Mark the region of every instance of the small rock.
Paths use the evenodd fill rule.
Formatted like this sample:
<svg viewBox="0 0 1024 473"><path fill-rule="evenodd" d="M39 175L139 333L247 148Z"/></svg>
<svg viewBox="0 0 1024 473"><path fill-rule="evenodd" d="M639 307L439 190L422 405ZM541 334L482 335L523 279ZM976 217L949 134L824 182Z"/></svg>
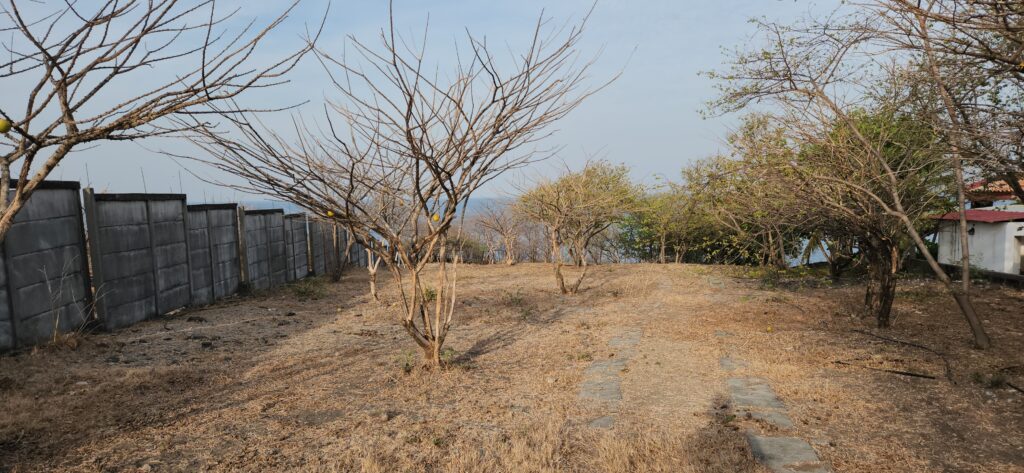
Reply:
<svg viewBox="0 0 1024 473"><path fill-rule="evenodd" d="M286 313L285 316L290 317L297 315L296 312L292 311L290 311Z"/></svg>
<svg viewBox="0 0 1024 473"><path fill-rule="evenodd" d="M201 347L205 349L211 349L213 346L213 342L209 341L204 341L201 343Z"/></svg>
<svg viewBox="0 0 1024 473"><path fill-rule="evenodd" d="M188 322L204 323L208 321L204 317L198 316L190 316L186 318L187 323Z"/></svg>
<svg viewBox="0 0 1024 473"><path fill-rule="evenodd" d="M80 386L85 386L89 384L87 381L79 381L75 383L75 385Z"/></svg>

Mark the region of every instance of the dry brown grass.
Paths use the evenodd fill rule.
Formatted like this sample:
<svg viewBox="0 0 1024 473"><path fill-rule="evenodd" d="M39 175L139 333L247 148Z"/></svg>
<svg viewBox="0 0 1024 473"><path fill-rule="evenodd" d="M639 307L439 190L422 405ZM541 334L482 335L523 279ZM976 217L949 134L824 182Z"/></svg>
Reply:
<svg viewBox="0 0 1024 473"><path fill-rule="evenodd" d="M0 358L0 471L237 471L592 472L647 471L716 473L757 471L741 433L749 421L730 419L720 407L728 402L718 358L728 353L749 363L734 375L768 377L798 426L788 434L808 438L837 471L1020 471L1024 449L1024 411L1020 394L972 382L973 374L1021 363L1023 299L1018 292L995 288L979 298L998 346L990 352L974 351L956 313L924 283L906 283L910 296L899 299L897 327L888 334L939 347L950 355L958 383L912 379L831 363L840 359L868 366L943 374L941 361L925 352L850 333L868 322L850 317L858 295L857 287L766 292L754 281L731 278L722 268L666 265L596 266L579 296L558 295L547 265L526 265L465 266L460 271L461 301L448 347L449 370L425 371L417 368L419 353L396 323L398 295L385 282L379 304L366 297L365 274L349 273L343 283L281 290L141 324L118 333L85 335L76 347L52 346ZM584 370L592 361L617 356L606 342L624 329L643 328L642 340L622 377L623 400L615 406L581 402L577 395ZM589 420L611 413L617 420L612 430L591 429Z"/></svg>

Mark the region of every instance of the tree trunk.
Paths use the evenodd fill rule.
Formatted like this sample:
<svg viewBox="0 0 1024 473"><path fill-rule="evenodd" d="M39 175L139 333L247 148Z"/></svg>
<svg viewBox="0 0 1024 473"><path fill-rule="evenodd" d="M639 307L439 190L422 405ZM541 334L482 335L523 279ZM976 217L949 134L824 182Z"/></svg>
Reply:
<svg viewBox="0 0 1024 473"><path fill-rule="evenodd" d="M377 271L381 258L377 257L376 260L374 255L370 249L366 249L368 260L367 268L369 275L369 284L370 294L376 302L379 298L377 288Z"/></svg>
<svg viewBox="0 0 1024 473"><path fill-rule="evenodd" d="M667 235L663 233L660 237L659 264L665 264L667 255L666 254L666 245Z"/></svg>
<svg viewBox="0 0 1024 473"><path fill-rule="evenodd" d="M505 263L510 266L515 265L517 261L517 258L515 252L515 246L512 239L506 238L505 241Z"/></svg>
<svg viewBox="0 0 1024 473"><path fill-rule="evenodd" d="M442 348L440 344L435 341L429 341L425 347L422 347L423 353L423 359L424 367L428 368L439 367L441 366L441 358Z"/></svg>
<svg viewBox="0 0 1024 473"><path fill-rule="evenodd" d="M869 242L863 246L869 263L869 281L865 296L865 311L874 317L879 328L888 328L891 324L891 310L895 296L897 280L896 275L899 269L900 253L898 246L888 241L877 238L869 238Z"/></svg>
<svg viewBox="0 0 1024 473"><path fill-rule="evenodd" d="M568 290L561 270L562 266L562 261L560 247L557 237L552 231L553 235L551 238L551 255L553 268L557 284L561 293L564 294L568 294Z"/></svg>

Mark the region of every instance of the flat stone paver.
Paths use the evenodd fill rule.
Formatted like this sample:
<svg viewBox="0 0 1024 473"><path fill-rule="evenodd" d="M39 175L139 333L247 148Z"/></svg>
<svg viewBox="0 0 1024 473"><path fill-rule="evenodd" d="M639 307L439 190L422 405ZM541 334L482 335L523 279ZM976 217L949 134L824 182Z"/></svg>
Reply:
<svg viewBox="0 0 1024 473"><path fill-rule="evenodd" d="M738 407L746 407L776 409L785 409L784 405L776 396L765 379L758 378L731 378L726 381L733 399L734 405Z"/></svg>
<svg viewBox="0 0 1024 473"><path fill-rule="evenodd" d="M579 399L589 401L602 403L613 413L593 419L589 424L591 427L608 429L613 427L615 421L614 414L618 403L622 400L621 373L626 367L628 362L633 356L642 336L642 330L638 328L633 328L624 330L609 340L608 347L613 350L613 357L608 359L594 361L584 372L583 379L580 386Z"/></svg>
<svg viewBox="0 0 1024 473"><path fill-rule="evenodd" d="M794 427L794 423L792 421L784 412L772 410L770 411L762 411L744 410L742 409L738 411L738 415L743 416L750 414L751 418L763 421L783 429L790 429Z"/></svg>
<svg viewBox="0 0 1024 473"><path fill-rule="evenodd" d="M749 365L745 362L740 360L736 360L730 357L726 356L719 359L720 366L724 371L731 372L741 368L745 368Z"/></svg>
<svg viewBox="0 0 1024 473"><path fill-rule="evenodd" d="M803 439L790 437L770 437L760 436L748 433L747 438L756 459L764 464L775 473L828 473L829 469L821 462L812 446Z"/></svg>
<svg viewBox="0 0 1024 473"><path fill-rule="evenodd" d="M614 417L610 415L606 415L593 420L589 423L590 427L594 428L603 429L609 429L613 427L615 422Z"/></svg>

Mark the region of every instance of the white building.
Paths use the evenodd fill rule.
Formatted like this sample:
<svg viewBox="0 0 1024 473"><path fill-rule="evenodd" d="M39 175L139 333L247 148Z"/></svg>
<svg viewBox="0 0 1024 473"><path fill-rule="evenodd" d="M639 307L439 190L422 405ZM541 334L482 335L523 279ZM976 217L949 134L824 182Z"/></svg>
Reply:
<svg viewBox="0 0 1024 473"><path fill-rule="evenodd" d="M970 254L970 263L972 267L1008 274L1022 274L1022 262L1024 262L1024 211L1011 210L969 209L966 214L968 225L968 242ZM960 243L958 222L960 213L954 212L942 216L938 233L939 263L959 265L962 252Z"/></svg>

